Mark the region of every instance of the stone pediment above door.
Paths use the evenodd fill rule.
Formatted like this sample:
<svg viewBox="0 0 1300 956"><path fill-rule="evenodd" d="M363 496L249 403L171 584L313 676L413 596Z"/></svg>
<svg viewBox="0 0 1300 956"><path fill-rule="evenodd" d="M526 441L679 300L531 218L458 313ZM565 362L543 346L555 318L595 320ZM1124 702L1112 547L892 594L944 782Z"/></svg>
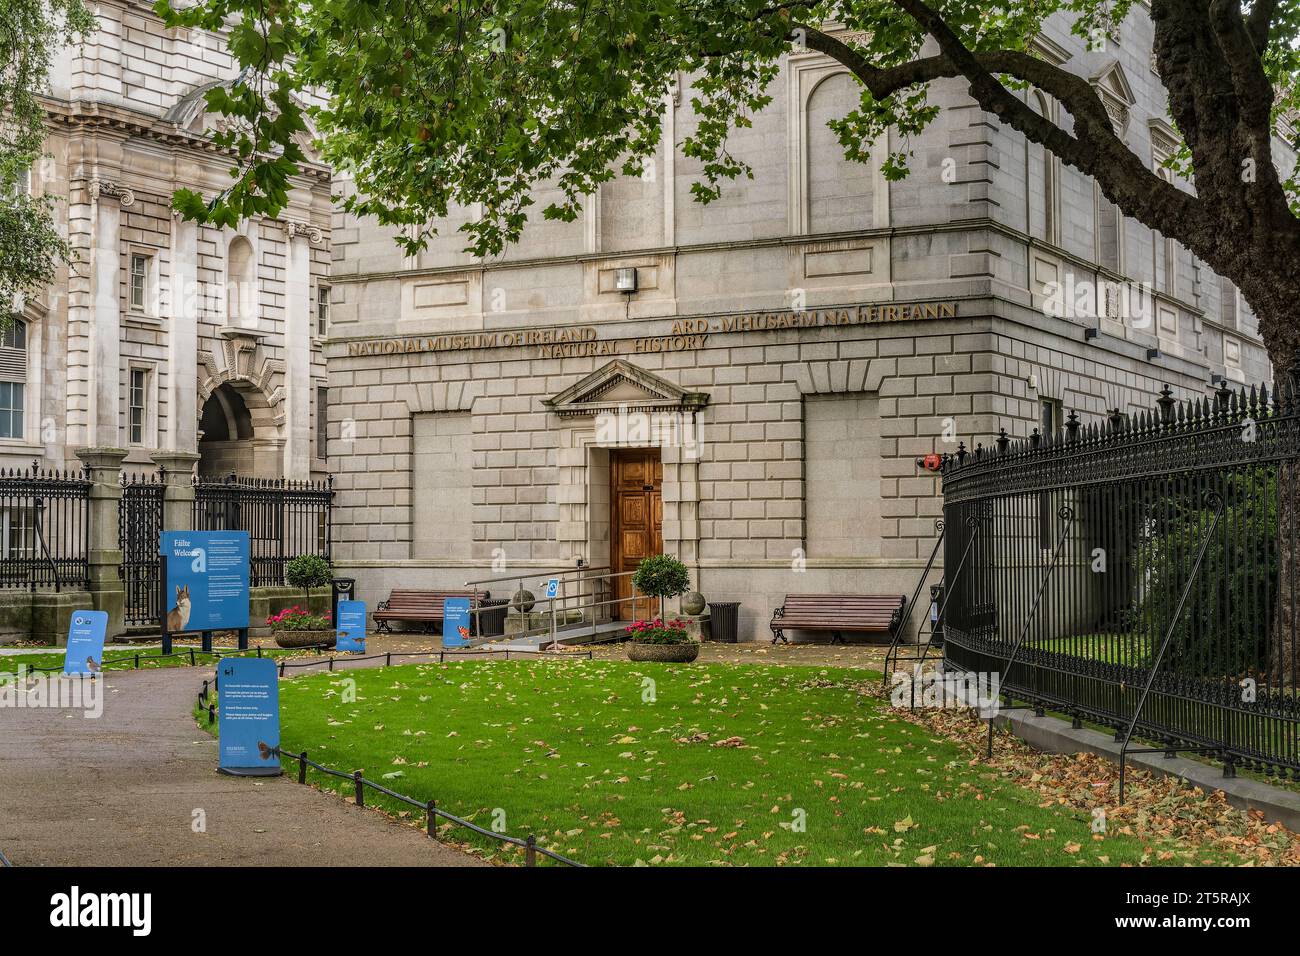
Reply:
<svg viewBox="0 0 1300 956"><path fill-rule="evenodd" d="M637 411L696 411L707 405L710 399L707 393L687 391L661 377L621 360L613 360L542 403L549 409L562 417L590 416L614 410Z"/></svg>

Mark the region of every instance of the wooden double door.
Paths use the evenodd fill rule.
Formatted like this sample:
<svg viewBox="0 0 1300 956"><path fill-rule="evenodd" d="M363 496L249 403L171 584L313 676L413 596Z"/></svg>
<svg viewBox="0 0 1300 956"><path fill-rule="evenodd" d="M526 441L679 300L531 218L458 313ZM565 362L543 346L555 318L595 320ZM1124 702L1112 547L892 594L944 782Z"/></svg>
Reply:
<svg viewBox="0 0 1300 956"><path fill-rule="evenodd" d="M620 449L611 452L610 475L611 501L611 565L615 574L635 571L642 558L662 554L662 486L663 468L659 449ZM644 601L622 601L615 607L613 617L622 620L642 619L652 616L658 604L648 599ZM633 591L630 576L615 578L614 596L620 598L630 597Z"/></svg>

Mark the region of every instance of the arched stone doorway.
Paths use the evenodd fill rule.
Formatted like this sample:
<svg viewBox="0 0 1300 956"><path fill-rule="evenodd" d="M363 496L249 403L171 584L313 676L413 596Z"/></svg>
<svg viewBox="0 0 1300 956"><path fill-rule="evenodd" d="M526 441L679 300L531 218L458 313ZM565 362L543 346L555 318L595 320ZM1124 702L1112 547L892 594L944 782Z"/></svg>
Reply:
<svg viewBox="0 0 1300 956"><path fill-rule="evenodd" d="M201 476L223 477L233 473L242 477L273 478L283 477L283 441L274 422L270 407L262 393L250 384L236 381L228 381L217 386L203 403L199 419L198 472Z"/></svg>

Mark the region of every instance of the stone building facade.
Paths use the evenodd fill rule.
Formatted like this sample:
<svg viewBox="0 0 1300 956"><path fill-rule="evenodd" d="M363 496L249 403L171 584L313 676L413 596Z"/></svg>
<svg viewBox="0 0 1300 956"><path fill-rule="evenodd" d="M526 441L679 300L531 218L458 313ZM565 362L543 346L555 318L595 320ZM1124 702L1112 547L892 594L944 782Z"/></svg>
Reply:
<svg viewBox="0 0 1300 956"><path fill-rule="evenodd" d="M22 326L7 335L1 349L0 466L80 467L74 449L85 446L125 449L127 470L152 471L157 453L198 453L200 473L307 479L327 471L315 422L326 383L321 341L328 328L330 185L327 168L316 165L295 183L290 206L281 219L248 222L235 231L183 222L170 208L174 189L188 187L210 196L229 184L230 157L215 149L206 134L219 120L206 112L203 96L214 85L228 82L238 72L220 34L166 28L145 1L103 0L96 7L100 28L82 47L67 49L54 68L46 159L31 171L29 188L58 197L56 213L79 257L42 296L25 303Z"/></svg>
<svg viewBox="0 0 1300 956"><path fill-rule="evenodd" d="M486 262L466 255L452 215L428 251L405 258L387 229L336 212L333 231L333 327L326 346L330 386L329 451L336 468L335 552L372 603L396 586L449 587L496 573L530 575L583 562L620 570L657 550L681 556L709 601L741 601L741 639L765 639L772 611L788 592L910 593L931 550L941 504L936 476L916 469L916 457L1060 425L1071 408L1087 423L1148 409L1165 383L1180 397L1209 394L1219 382L1263 381L1270 371L1252 316L1234 289L1175 243L1118 214L1093 183L979 110L956 81L932 88L941 115L921 136L877 142L872 165L848 163L826 122L857 104L857 84L841 67L815 53L792 53L773 87L774 102L728 142L755 170L708 207L690 201L689 185L701 170L676 147L694 126L687 76L664 103L665 143L644 174L606 183L575 223L536 221L506 256ZM1157 170L1176 146L1151 58L1151 25L1137 6L1118 40L1091 51L1054 20L1038 51L1094 82L1130 147ZM891 184L880 173L880 158L897 149L911 151L912 176ZM1056 116L1060 106L1029 90L1035 108Z"/></svg>

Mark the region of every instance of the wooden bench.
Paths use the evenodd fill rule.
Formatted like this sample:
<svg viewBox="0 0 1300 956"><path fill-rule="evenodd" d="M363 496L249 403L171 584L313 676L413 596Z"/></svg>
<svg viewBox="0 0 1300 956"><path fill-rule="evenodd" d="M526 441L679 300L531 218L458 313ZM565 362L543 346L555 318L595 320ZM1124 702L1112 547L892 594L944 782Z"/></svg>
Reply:
<svg viewBox="0 0 1300 956"><path fill-rule="evenodd" d="M436 591L432 590L395 590L390 593L388 600L379 603L373 615L377 631L391 633L391 623L427 623L429 633L433 633L435 623L442 623L444 616L444 604L447 599L469 598L471 611L477 609L482 601L490 598L490 592L469 590ZM471 626L477 622L471 617Z"/></svg>
<svg viewBox="0 0 1300 956"><path fill-rule="evenodd" d="M890 634L900 625L906 597L899 595L788 594L782 607L776 609L770 625L773 635L773 645L779 640L788 643L783 631L791 630L830 631L833 643L837 640L843 643L843 633L871 633Z"/></svg>

